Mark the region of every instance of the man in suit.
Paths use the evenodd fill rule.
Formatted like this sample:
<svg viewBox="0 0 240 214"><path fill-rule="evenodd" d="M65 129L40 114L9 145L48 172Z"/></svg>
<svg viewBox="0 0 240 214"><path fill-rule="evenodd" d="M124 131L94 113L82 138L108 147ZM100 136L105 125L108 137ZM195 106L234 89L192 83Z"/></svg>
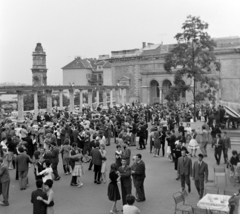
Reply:
<svg viewBox="0 0 240 214"><path fill-rule="evenodd" d="M15 160L18 171L19 180L20 190L25 190L27 187L28 180L27 175L28 175L29 163L32 163L32 161L28 155L26 155L24 150L21 146L18 150L20 154L16 157L16 160Z"/></svg>
<svg viewBox="0 0 240 214"><path fill-rule="evenodd" d="M199 195L200 200L203 196L204 188L204 179L207 184L208 180L208 165L203 160L203 154L199 154L198 157L198 161L195 161L193 167L192 173L192 177L195 183L196 188L199 194Z"/></svg>
<svg viewBox="0 0 240 214"><path fill-rule="evenodd" d="M2 188L3 202L0 202L0 205L5 206L9 206L9 202L8 201L9 197L9 193L10 179L9 173L7 165L6 166L3 162L3 160L4 159L0 158L0 184Z"/></svg>
<svg viewBox="0 0 240 214"><path fill-rule="evenodd" d="M43 200L47 200L48 198L46 193L42 191L43 181L41 180L37 180L36 182L37 190L33 191L31 197L31 202L33 205L33 214L46 214L47 212L47 205L41 200L37 200L38 195L39 196L43 198Z"/></svg>
<svg viewBox="0 0 240 214"><path fill-rule="evenodd" d="M173 128L171 131L171 135L169 140L170 142L171 155L174 162L175 161L174 154L173 156L173 151L175 147L175 143L177 139L176 138L175 131Z"/></svg>
<svg viewBox="0 0 240 214"><path fill-rule="evenodd" d="M60 176L59 176L57 167L59 162L59 150L56 143L54 142L52 142L50 148L51 152L51 156L52 168L54 176L54 180L56 181L60 180Z"/></svg>
<svg viewBox="0 0 240 214"><path fill-rule="evenodd" d="M129 194L131 194L132 186L131 172L131 168L127 165L127 161L126 159L122 159L121 164L122 162L122 165L118 170L120 174L121 178L121 183L122 199L123 205L127 204L126 203L126 196Z"/></svg>
<svg viewBox="0 0 240 214"><path fill-rule="evenodd" d="M101 182L100 183L101 174L102 158L101 154L99 150L99 146L100 146L99 142L96 142L95 146L97 146L92 150L91 154L92 152L92 162L94 166L94 173L95 171L94 179L94 183L100 184Z"/></svg>
<svg viewBox="0 0 240 214"><path fill-rule="evenodd" d="M219 134L221 134L221 130L219 126L216 124L216 120L214 118L213 121L212 125L210 124L209 123L210 127L210 128L212 139L212 145L215 139L216 139L216 135Z"/></svg>
<svg viewBox="0 0 240 214"><path fill-rule="evenodd" d="M231 149L231 142L229 137L228 137L226 132L223 132L223 136L222 138L223 142L222 147L224 157L225 165L228 161L228 149Z"/></svg>
<svg viewBox="0 0 240 214"><path fill-rule="evenodd" d="M190 176L192 176L192 160L186 156L186 150L182 150L181 153L182 156L178 158L178 165L177 170L181 180L181 186L183 191L185 188L185 182L188 186L188 191L190 194L191 190L191 187Z"/></svg>
<svg viewBox="0 0 240 214"><path fill-rule="evenodd" d="M144 185L144 181L146 176L145 171L145 164L142 160L142 156L141 154L137 154L136 157L136 161L135 170L132 170L132 175L133 175L135 179L135 183L136 191L138 198L135 200L139 202L144 201L146 200L145 196Z"/></svg>
<svg viewBox="0 0 240 214"><path fill-rule="evenodd" d="M221 155L222 151L223 139L222 141L221 136L219 133L216 135L216 139L214 139L213 144L214 150L214 154L216 161L217 165L221 164L220 163Z"/></svg>

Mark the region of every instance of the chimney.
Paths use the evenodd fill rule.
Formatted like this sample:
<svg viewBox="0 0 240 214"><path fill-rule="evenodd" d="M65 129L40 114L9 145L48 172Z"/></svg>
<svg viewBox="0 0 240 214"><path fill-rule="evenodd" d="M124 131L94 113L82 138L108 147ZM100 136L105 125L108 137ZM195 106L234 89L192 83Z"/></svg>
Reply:
<svg viewBox="0 0 240 214"><path fill-rule="evenodd" d="M148 46L154 45L154 43L147 43Z"/></svg>
<svg viewBox="0 0 240 214"><path fill-rule="evenodd" d="M146 46L146 42L142 42L142 48L145 48Z"/></svg>

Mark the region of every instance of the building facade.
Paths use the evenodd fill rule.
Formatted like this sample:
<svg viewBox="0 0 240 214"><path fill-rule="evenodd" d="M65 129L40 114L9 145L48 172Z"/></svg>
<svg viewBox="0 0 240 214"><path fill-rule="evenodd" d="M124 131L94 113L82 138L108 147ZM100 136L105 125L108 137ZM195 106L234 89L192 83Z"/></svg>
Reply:
<svg viewBox="0 0 240 214"><path fill-rule="evenodd" d="M112 81L112 85L120 84L125 85L129 85L129 101L131 102L137 100L143 103L151 104L154 103L163 103L170 87L174 84L174 74L167 73L164 69L164 58L169 51L175 46L173 45L165 45L159 44L143 43L142 49L135 49L120 51L113 51L109 62L111 62ZM217 101L224 104L228 103L232 107L236 109L240 102L240 37L230 37L228 38L219 38L215 39L217 46L215 49L215 53L221 64L221 72L212 71L211 75L215 76L219 82L219 89L217 95ZM192 102L193 98L192 92L185 91L181 95L180 102ZM187 84L191 84L191 79L186 79Z"/></svg>

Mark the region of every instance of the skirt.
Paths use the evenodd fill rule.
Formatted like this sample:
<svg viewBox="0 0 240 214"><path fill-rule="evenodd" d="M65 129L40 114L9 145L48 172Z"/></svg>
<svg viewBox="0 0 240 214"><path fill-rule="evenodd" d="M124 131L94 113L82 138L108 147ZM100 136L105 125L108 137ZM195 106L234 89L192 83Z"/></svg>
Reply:
<svg viewBox="0 0 240 214"><path fill-rule="evenodd" d="M107 166L106 168L107 165L105 160L103 163L102 161L101 172L102 173L103 173L107 171Z"/></svg>
<svg viewBox="0 0 240 214"><path fill-rule="evenodd" d="M75 164L74 169L72 173L72 176L78 176L78 177L83 175L84 174L83 167L82 165L76 165Z"/></svg>
<svg viewBox="0 0 240 214"><path fill-rule="evenodd" d="M199 149L199 146L196 140L197 139L191 139L188 146L188 149Z"/></svg>
<svg viewBox="0 0 240 214"><path fill-rule="evenodd" d="M117 184L111 182L110 184L109 182L108 191L108 197L110 201L116 201L121 199L119 190Z"/></svg>

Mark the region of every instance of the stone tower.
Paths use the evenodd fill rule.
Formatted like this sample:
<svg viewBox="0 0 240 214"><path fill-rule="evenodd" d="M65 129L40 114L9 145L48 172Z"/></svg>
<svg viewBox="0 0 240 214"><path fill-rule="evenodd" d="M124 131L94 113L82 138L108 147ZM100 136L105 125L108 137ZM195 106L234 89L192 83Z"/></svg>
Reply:
<svg viewBox="0 0 240 214"><path fill-rule="evenodd" d="M41 43L37 43L35 50L32 55L33 57L33 66L31 70L32 70L32 82L33 86L42 86L47 85L47 76L46 59L46 55L42 47Z"/></svg>

